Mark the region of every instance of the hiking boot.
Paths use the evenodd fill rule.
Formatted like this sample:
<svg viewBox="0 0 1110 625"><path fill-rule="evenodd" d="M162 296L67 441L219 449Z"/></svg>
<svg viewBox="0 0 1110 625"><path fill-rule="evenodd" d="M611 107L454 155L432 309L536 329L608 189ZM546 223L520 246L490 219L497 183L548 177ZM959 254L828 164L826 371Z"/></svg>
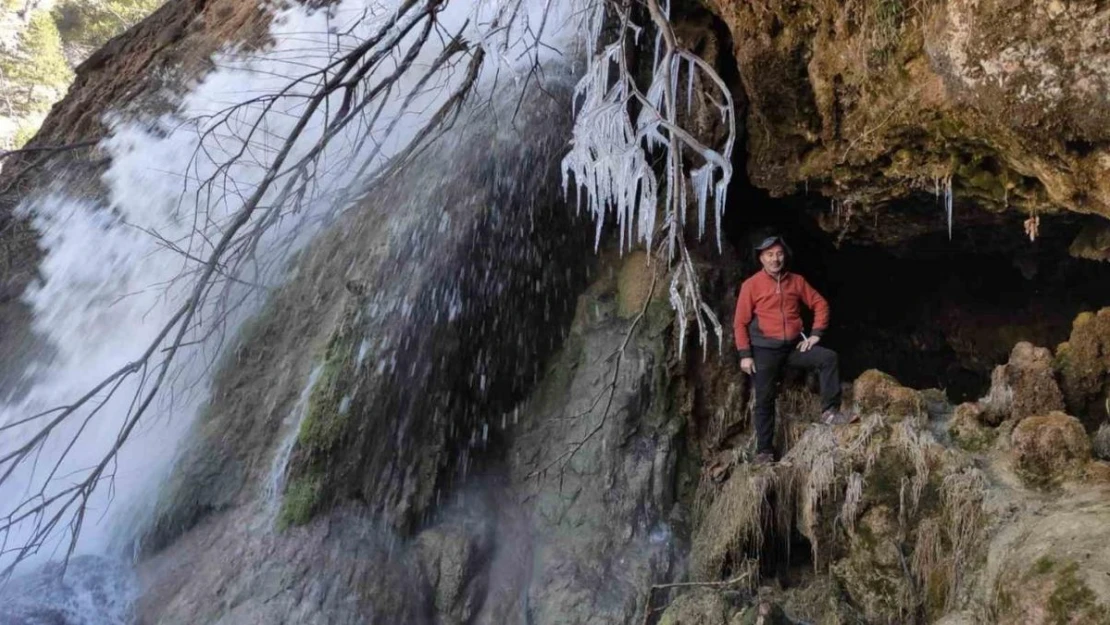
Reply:
<svg viewBox="0 0 1110 625"><path fill-rule="evenodd" d="M775 461L773 452L769 451L764 451L756 454L755 458L753 460L753 464L758 465L764 465L773 464Z"/></svg>
<svg viewBox="0 0 1110 625"><path fill-rule="evenodd" d="M836 409L830 409L822 413L821 418L821 422L826 425L843 425L852 423L858 420L858 415L844 413Z"/></svg>

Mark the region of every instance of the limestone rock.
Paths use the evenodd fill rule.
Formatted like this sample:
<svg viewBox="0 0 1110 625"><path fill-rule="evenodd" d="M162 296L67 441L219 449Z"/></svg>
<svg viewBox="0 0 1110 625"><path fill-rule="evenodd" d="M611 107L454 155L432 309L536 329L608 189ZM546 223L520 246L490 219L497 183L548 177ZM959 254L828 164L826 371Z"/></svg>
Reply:
<svg viewBox="0 0 1110 625"><path fill-rule="evenodd" d="M760 600L755 604L736 614L729 623L729 625L793 625L793 621L789 618L780 606L767 600Z"/></svg>
<svg viewBox="0 0 1110 625"><path fill-rule="evenodd" d="M890 242L945 228L944 221L917 219L895 199L914 201L937 188L936 180L950 180L960 222L998 220L1007 209L1048 215L1062 209L1110 215L1110 153L1106 151L1110 54L1110 7L1097 2L951 0L922 7L905 3L797 3L786 0L709 0L707 4L729 28L739 71L747 93L749 126L762 129L748 138L748 169L752 182L778 196L815 191L838 201L842 210L831 212L822 227L845 236ZM959 210L970 203L985 210Z"/></svg>
<svg viewBox="0 0 1110 625"><path fill-rule="evenodd" d="M903 599L911 592L901 566L901 557L898 550L898 514L886 505L876 505L864 513L849 536L849 555L836 563L831 570L845 590L870 622L900 622Z"/></svg>
<svg viewBox="0 0 1110 625"><path fill-rule="evenodd" d="M483 599L487 583L485 571L489 558L492 544L487 533L478 528L469 528L461 524L426 529L417 537L415 545L418 560L429 584L433 590L434 604L437 615L437 623L444 625L463 625L472 621Z"/></svg>
<svg viewBox="0 0 1110 625"><path fill-rule="evenodd" d="M1104 423L1098 430L1092 439L1092 452L1095 457L1101 460L1110 460L1110 423Z"/></svg>
<svg viewBox="0 0 1110 625"><path fill-rule="evenodd" d="M730 610L729 606L719 592L706 588L696 588L688 592L684 593L672 602L663 613L657 625L727 625Z"/></svg>
<svg viewBox="0 0 1110 625"><path fill-rule="evenodd" d="M1071 256L1083 259L1099 261L1110 260L1110 228L1104 221L1091 221L1084 225L1071 244L1068 251Z"/></svg>
<svg viewBox="0 0 1110 625"><path fill-rule="evenodd" d="M985 422L991 425L997 425L1006 418L1022 419L1029 416L1064 410L1063 397L1054 377L1052 353L1047 349L1022 341L1014 346L1007 364L996 367L993 372L990 392L983 402Z"/></svg>
<svg viewBox="0 0 1110 625"><path fill-rule="evenodd" d="M636 316L643 308L651 295L652 279L655 268L645 252L638 250L628 255L621 266L617 278L617 312L620 317L626 319Z"/></svg>
<svg viewBox="0 0 1110 625"><path fill-rule="evenodd" d="M961 447L969 451L980 451L989 446L996 436L996 431L984 425L983 420L986 412L980 404L975 402L966 402L956 407L948 423L948 431L953 440Z"/></svg>
<svg viewBox="0 0 1110 625"><path fill-rule="evenodd" d="M1090 442L1079 420L1061 412L1054 412L1047 415L1026 418L1017 424L1011 436L1015 466L1018 472L1027 483L1042 486L1055 484L1062 480L1078 476L1091 456Z"/></svg>
<svg viewBox="0 0 1110 625"><path fill-rule="evenodd" d="M996 590L992 595L996 623L1020 623L1028 625L1047 625L1061 623L1076 625L1101 625L1110 622L1110 550L1105 549L1110 540L1110 507L1104 492L1089 491L1055 501L1046 508L1005 529L992 541L987 566L987 586Z"/></svg>
<svg viewBox="0 0 1110 625"><path fill-rule="evenodd" d="M1094 484L1103 485L1110 485L1110 462L1102 461L1092 461L1086 465L1084 473L1084 481Z"/></svg>
<svg viewBox="0 0 1110 625"><path fill-rule="evenodd" d="M1080 416L1089 426L1102 422L1108 415L1107 410L1108 386L1110 367L1110 308L1104 308L1097 313L1085 312L1077 316L1073 323L1069 340L1057 347L1056 365L1069 411Z"/></svg>
<svg viewBox="0 0 1110 625"><path fill-rule="evenodd" d="M853 383L853 396L857 409L861 415L880 414L885 417L895 419L922 416L925 412L924 402L919 392L901 385L894 377L875 369L871 369L861 374Z"/></svg>
<svg viewBox="0 0 1110 625"><path fill-rule="evenodd" d="M948 614L936 621L935 625L978 625L979 622L976 619L973 614L965 611L961 611Z"/></svg>

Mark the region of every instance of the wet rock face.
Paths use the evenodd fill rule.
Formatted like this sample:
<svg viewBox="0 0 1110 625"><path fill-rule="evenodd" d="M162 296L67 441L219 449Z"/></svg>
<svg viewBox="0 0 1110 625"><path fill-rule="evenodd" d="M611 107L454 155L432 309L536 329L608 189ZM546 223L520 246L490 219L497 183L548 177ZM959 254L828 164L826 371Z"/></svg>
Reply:
<svg viewBox="0 0 1110 625"><path fill-rule="evenodd" d="M1064 209L1110 216L1110 124L1110 109L1105 96L1110 84L1110 44L1104 35L1110 24L1110 8L1096 2L951 0L917 3L811 3L794 0L710 1L709 6L728 26L748 103L749 150L748 169L753 182L778 197L816 189L839 206L821 225L831 232L889 243L945 228L944 218L936 215L934 193L942 194L949 178L960 222L1000 223L996 215L1010 207L1046 215ZM911 205L885 211L882 205L893 200L911 200ZM861 218L883 210L878 221ZM966 210L969 204L984 210Z"/></svg>
<svg viewBox="0 0 1110 625"><path fill-rule="evenodd" d="M437 526L422 532L415 541L415 547L422 571L433 593L435 611L439 616L438 622L442 625L463 625L472 622L481 606L487 591L489 563L493 546L492 526L481 519L468 523Z"/></svg>
<svg viewBox="0 0 1110 625"><path fill-rule="evenodd" d="M121 625L132 621L132 605L137 595L138 586L132 572L118 562L91 556L79 556L70 561L66 570L56 563L51 563L0 586L0 625Z"/></svg>
<svg viewBox="0 0 1110 625"><path fill-rule="evenodd" d="M523 506L532 545L528 579L513 581L514 599L526 606L529 622L591 625L639 623L649 586L665 579L677 558L675 529L671 524L680 418L668 409L666 345L671 313L661 287L642 300L633 334L632 320L622 318L622 291L630 264L644 261L632 255L614 275L612 287L604 277L580 299L572 332L530 401L521 408L524 415L509 441L510 479Z"/></svg>
<svg viewBox="0 0 1110 625"><path fill-rule="evenodd" d="M513 416L493 422L485 460L459 489L443 493L411 537L389 526L372 505L349 501L311 516L304 524L274 531L275 504L248 502L211 514L143 563L144 592L140 610L144 622L185 625L200 622L236 624L367 623L385 625L501 625L509 623L639 624L648 588L673 574L678 558L676 531L671 525L680 417L669 410L667 349L672 312L661 289L639 294L640 308L631 320L621 314L621 302L634 291L626 277L641 270L627 265L645 259L633 257L602 269L599 279L579 301L570 337L546 365L543 376Z"/></svg>

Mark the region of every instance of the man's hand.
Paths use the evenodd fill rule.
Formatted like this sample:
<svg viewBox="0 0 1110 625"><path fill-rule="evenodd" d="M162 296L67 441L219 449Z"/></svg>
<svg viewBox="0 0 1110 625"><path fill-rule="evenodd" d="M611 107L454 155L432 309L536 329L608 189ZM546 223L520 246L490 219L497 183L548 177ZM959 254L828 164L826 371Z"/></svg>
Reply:
<svg viewBox="0 0 1110 625"><path fill-rule="evenodd" d="M803 352L807 351L819 342L820 337L816 336L811 336L806 338L797 345L797 349Z"/></svg>
<svg viewBox="0 0 1110 625"><path fill-rule="evenodd" d="M750 357L746 357L741 359L740 366L743 372L749 375L753 375L756 370L754 359Z"/></svg>

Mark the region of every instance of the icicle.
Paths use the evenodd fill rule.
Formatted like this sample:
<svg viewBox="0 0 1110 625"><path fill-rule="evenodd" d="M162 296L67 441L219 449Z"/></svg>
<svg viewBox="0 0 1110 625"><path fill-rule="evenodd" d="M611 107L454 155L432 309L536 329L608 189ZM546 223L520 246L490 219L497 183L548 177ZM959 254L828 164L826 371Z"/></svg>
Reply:
<svg viewBox="0 0 1110 625"><path fill-rule="evenodd" d="M709 189L713 173L713 169L711 165L707 164L693 171L691 176L697 200L698 218L698 234L699 238L704 235L706 207L708 202Z"/></svg>
<svg viewBox="0 0 1110 625"><path fill-rule="evenodd" d="M692 113L693 107L693 99L694 81L696 66L691 60L688 65L687 98L687 111Z"/></svg>
<svg viewBox="0 0 1110 625"><path fill-rule="evenodd" d="M952 176L950 175L946 177L945 186L945 205L947 218L948 234L951 242L952 237L953 203Z"/></svg>

